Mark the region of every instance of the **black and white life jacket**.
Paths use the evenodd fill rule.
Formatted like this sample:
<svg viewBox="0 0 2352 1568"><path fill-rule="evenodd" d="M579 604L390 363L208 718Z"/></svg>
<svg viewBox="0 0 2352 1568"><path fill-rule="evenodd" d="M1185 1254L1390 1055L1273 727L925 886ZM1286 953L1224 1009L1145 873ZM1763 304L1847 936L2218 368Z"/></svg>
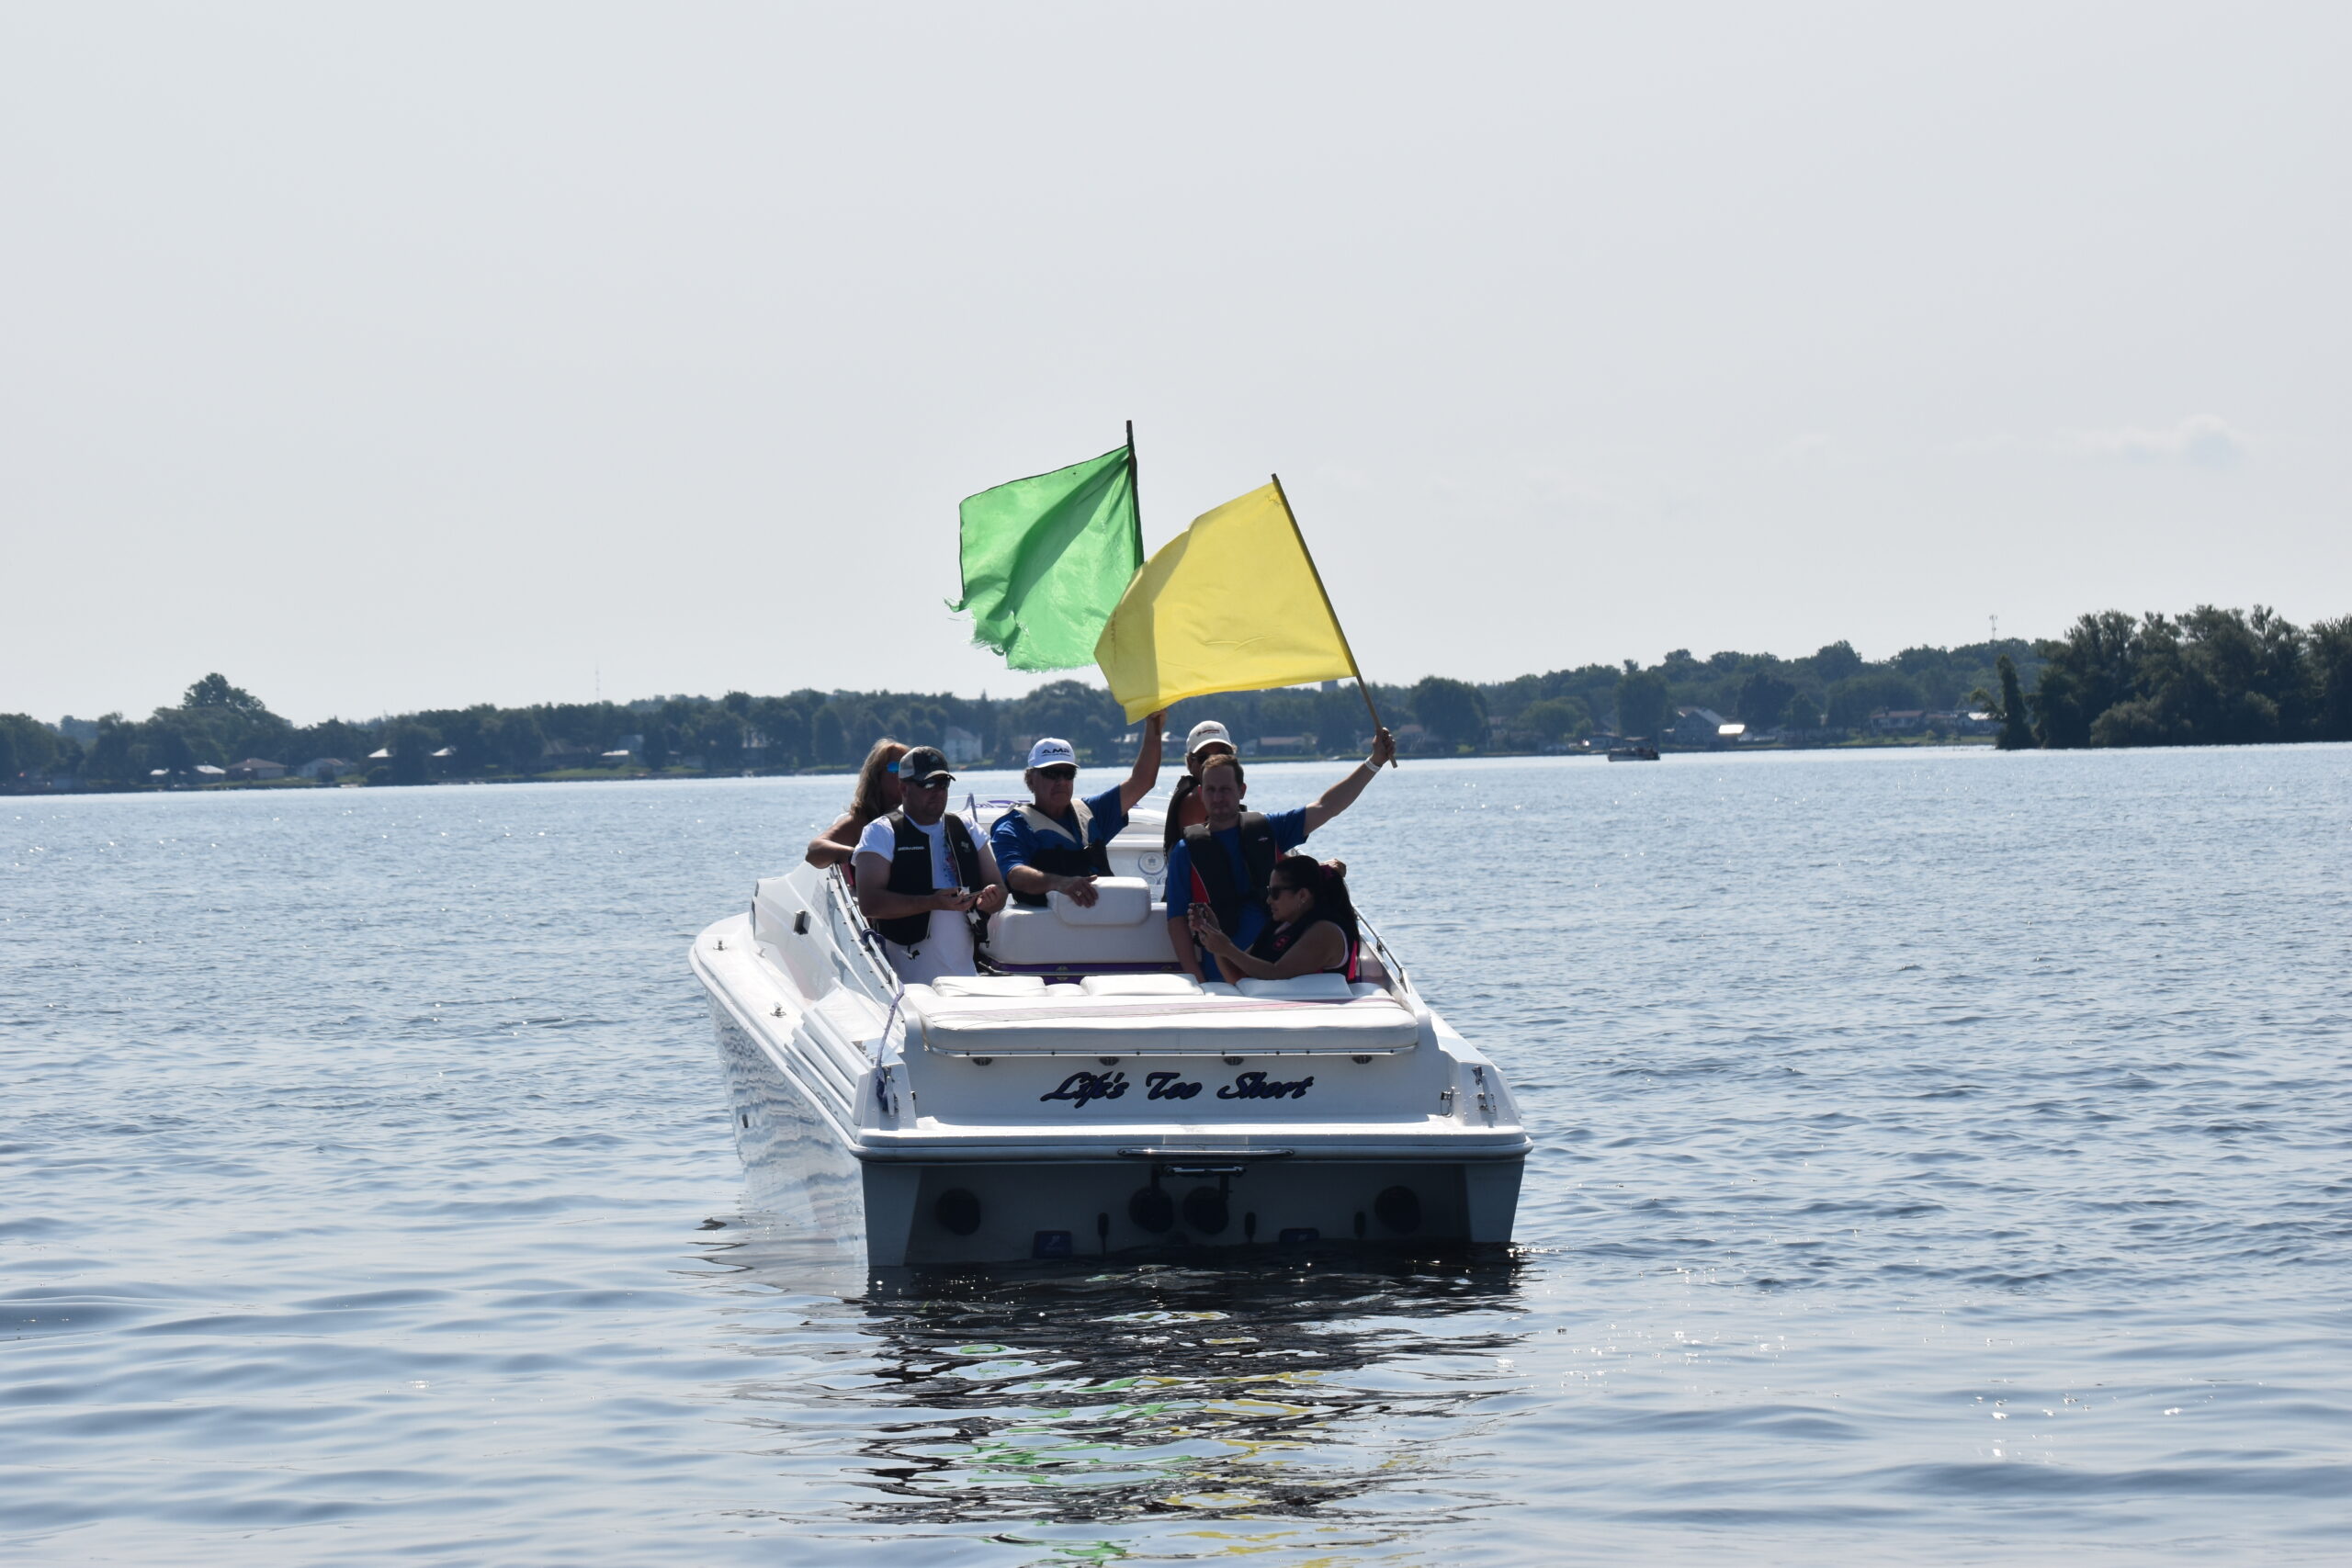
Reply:
<svg viewBox="0 0 2352 1568"><path fill-rule="evenodd" d="M902 808L888 815L895 842L887 889L894 893L922 897L935 891L930 837L906 818ZM983 881L977 845L962 818L950 812L944 817L947 843L961 887L978 889ZM875 930L888 941L911 948L929 935L931 910L872 922Z"/></svg>

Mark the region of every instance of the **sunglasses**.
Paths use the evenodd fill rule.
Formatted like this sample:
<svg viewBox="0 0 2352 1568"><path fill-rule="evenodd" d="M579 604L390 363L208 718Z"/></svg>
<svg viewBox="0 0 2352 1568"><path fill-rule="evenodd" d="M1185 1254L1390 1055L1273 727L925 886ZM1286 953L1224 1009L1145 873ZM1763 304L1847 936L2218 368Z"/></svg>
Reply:
<svg viewBox="0 0 2352 1568"><path fill-rule="evenodd" d="M1065 764L1057 764L1038 769L1040 775L1046 778L1065 781L1074 781L1078 771L1075 766Z"/></svg>

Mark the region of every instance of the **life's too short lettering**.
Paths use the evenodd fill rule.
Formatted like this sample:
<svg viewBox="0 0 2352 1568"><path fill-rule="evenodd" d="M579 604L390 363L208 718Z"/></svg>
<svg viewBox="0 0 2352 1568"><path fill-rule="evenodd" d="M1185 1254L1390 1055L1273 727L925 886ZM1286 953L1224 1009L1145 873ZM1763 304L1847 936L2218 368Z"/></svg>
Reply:
<svg viewBox="0 0 2352 1568"><path fill-rule="evenodd" d="M1080 1070L1070 1074L1054 1089L1039 1096L1041 1101L1069 1101L1077 1110L1096 1100L1115 1100L1123 1097L1132 1086L1124 1071L1092 1072ZM1315 1082L1313 1076L1292 1081L1269 1081L1264 1071L1250 1071L1237 1075L1232 1083L1219 1088L1215 1098L1221 1100L1302 1099ZM1179 1073L1157 1070L1145 1076L1146 1100L1189 1100L1202 1093L1203 1083L1183 1080Z"/></svg>

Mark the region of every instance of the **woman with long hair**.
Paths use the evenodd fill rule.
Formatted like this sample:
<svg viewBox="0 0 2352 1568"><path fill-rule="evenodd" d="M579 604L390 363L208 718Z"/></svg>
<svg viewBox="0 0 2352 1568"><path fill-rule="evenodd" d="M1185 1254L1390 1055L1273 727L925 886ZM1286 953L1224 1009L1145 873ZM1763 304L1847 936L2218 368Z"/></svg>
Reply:
<svg viewBox="0 0 2352 1568"><path fill-rule="evenodd" d="M1190 730L1186 748L1185 773L1177 781L1168 807L1163 836L1163 851L1171 852L1186 828L1207 821L1206 807L1196 797L1202 769L1215 755L1233 756L1237 753L1225 726L1215 720L1203 720Z"/></svg>
<svg viewBox="0 0 2352 1568"><path fill-rule="evenodd" d="M910 748L887 736L875 743L859 769L851 804L833 824L808 844L805 859L815 867L849 864L859 837L868 824L900 806L900 783L894 771L897 762Z"/></svg>
<svg viewBox="0 0 2352 1568"><path fill-rule="evenodd" d="M1309 854L1295 853L1277 861L1269 876L1265 899L1271 918L1263 932L1249 950L1239 948L1224 931L1205 901L1190 905L1191 929L1201 945L1214 954L1225 976L1277 979L1323 973L1340 974L1351 981L1357 977L1361 938L1357 917L1346 885L1344 862L1318 862Z"/></svg>

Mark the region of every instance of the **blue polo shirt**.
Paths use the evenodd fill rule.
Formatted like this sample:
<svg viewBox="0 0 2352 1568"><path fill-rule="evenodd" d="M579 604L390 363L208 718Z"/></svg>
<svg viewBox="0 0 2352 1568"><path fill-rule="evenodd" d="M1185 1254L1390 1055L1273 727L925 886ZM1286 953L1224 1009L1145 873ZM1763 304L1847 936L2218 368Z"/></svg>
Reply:
<svg viewBox="0 0 2352 1568"><path fill-rule="evenodd" d="M1180 839L1168 861L1166 886L1166 913L1170 920L1184 919L1195 896L1189 843ZM1277 852L1286 853L1306 841L1306 808L1267 814ZM1248 875L1238 826L1211 834L1228 857L1236 883L1247 886ZM1246 905L1238 931L1228 932L1237 945L1247 951L1263 931L1268 917L1262 903ZM1203 952L1204 973L1210 978L1219 978L1214 958Z"/></svg>
<svg viewBox="0 0 2352 1568"><path fill-rule="evenodd" d="M1046 841L1017 807L1002 815L990 829L990 845L1001 873L1008 876L1014 867L1031 863L1036 851ZM1083 799L1091 814L1087 847L1106 843L1125 827L1128 818L1121 801L1121 785L1114 785L1101 794ZM1076 811L1067 811L1060 819L1069 835L1060 847L1075 841L1078 836Z"/></svg>

